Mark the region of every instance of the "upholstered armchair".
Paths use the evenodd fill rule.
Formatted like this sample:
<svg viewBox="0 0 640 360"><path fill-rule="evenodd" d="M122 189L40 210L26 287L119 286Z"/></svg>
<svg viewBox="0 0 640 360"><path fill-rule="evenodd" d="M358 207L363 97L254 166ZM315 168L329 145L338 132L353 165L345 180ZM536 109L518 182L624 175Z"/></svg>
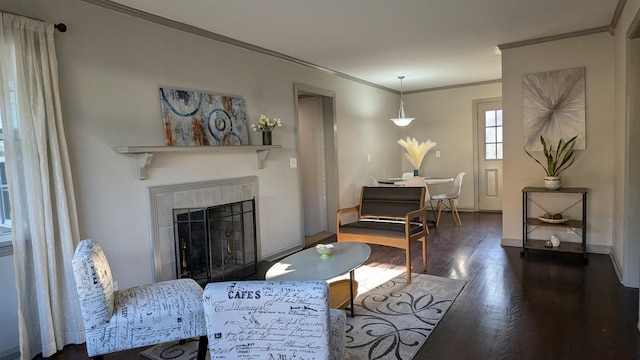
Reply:
<svg viewBox="0 0 640 360"><path fill-rule="evenodd" d="M325 281L231 281L225 282L208 283L204 291L204 308L210 351L214 359L327 359L338 360L343 359L345 346L346 316L342 310L329 309L329 287Z"/></svg>
<svg viewBox="0 0 640 360"><path fill-rule="evenodd" d="M72 261L74 275L86 332L86 346L88 355L101 360L103 355L123 350L196 337L200 337L198 360L205 360L207 346L206 329L202 304L203 289L192 279L180 279L139 286L117 291L113 291L113 280L107 259L98 243L92 240L83 240L78 244Z"/></svg>

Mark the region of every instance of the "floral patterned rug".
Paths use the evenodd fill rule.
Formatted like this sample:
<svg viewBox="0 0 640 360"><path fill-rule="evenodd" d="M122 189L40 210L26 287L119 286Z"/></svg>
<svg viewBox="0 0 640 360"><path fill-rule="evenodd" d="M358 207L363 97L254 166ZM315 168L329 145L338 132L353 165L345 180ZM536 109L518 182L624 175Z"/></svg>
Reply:
<svg viewBox="0 0 640 360"><path fill-rule="evenodd" d="M450 279L423 274L412 274L412 284L406 285L406 273L375 287L367 289L367 283L360 284L358 296L355 300L355 318L347 318L346 360L365 359L399 359L408 360L413 358L449 308L465 285L466 281Z"/></svg>

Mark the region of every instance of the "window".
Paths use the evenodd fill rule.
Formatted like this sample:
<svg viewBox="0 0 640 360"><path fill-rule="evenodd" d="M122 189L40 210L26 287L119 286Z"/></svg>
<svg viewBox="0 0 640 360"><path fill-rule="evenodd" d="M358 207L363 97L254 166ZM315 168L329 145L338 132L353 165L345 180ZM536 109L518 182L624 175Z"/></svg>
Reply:
<svg viewBox="0 0 640 360"><path fill-rule="evenodd" d="M498 110L491 110L485 111L485 160L503 160L503 132L502 109Z"/></svg>
<svg viewBox="0 0 640 360"><path fill-rule="evenodd" d="M11 227L11 213L9 199L9 195L5 163L4 140L4 133L2 127L1 117L0 120L0 242L6 241L10 241Z"/></svg>

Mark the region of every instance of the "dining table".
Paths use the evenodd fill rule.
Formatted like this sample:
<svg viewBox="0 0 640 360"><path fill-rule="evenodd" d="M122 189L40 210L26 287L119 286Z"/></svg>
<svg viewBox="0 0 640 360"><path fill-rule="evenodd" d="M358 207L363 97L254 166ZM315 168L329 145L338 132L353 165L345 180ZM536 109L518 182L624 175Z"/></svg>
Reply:
<svg viewBox="0 0 640 360"><path fill-rule="evenodd" d="M439 177L424 177L426 185L433 185L440 184L453 183L454 178ZM400 177L396 178L377 179L378 183L383 186L403 186L402 181L407 180ZM431 208L434 219L427 219L427 223L429 228L436 228L436 213L432 203L431 204L431 199L427 199Z"/></svg>
<svg viewBox="0 0 640 360"><path fill-rule="evenodd" d="M444 184L453 182L455 178L437 177L423 177L427 185ZM378 183L388 185L398 185L397 183L407 179L399 177L394 177L390 178L378 179Z"/></svg>

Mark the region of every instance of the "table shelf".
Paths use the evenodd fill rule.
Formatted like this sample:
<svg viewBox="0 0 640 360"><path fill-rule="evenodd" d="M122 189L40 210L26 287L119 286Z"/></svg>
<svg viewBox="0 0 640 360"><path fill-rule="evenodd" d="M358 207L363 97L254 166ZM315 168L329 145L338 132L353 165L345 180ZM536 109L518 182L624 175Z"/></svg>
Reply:
<svg viewBox="0 0 640 360"><path fill-rule="evenodd" d="M545 247L546 240L532 239L528 239L524 247L525 249L529 249L549 251L565 252L582 254L583 252L582 243L566 242L561 242L558 247L550 248Z"/></svg>

